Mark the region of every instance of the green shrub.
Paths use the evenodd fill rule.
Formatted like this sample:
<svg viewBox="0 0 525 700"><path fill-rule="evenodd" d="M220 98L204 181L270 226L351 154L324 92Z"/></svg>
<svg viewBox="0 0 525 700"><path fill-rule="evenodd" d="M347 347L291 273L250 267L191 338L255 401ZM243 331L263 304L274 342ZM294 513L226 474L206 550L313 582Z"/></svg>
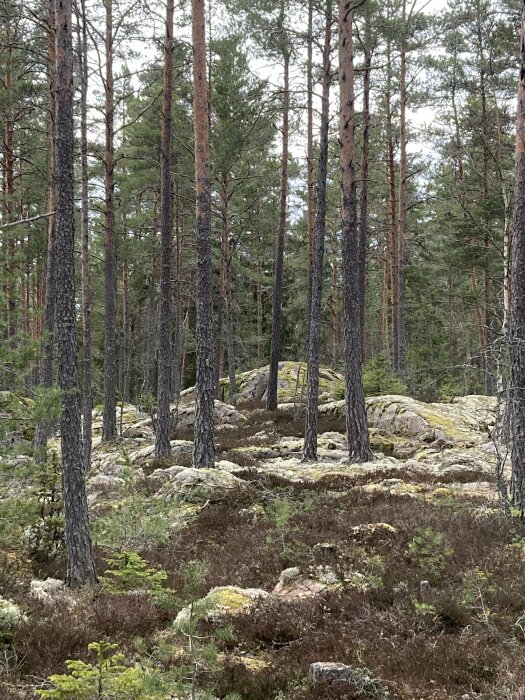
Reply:
<svg viewBox="0 0 525 700"><path fill-rule="evenodd" d="M128 551L122 551L107 561L109 566L102 579L103 588L109 592L116 593L134 591L142 591L157 592L163 589L167 578L167 572L150 567L136 552Z"/></svg>
<svg viewBox="0 0 525 700"><path fill-rule="evenodd" d="M406 385L398 379L393 372L389 362L384 356L378 355L367 362L364 369L363 378L364 389L367 396L374 396L391 394L406 395L407 391Z"/></svg>
<svg viewBox="0 0 525 700"><path fill-rule="evenodd" d="M423 572L430 578L435 581L440 579L449 560L453 554L453 550L450 546L446 544L443 533L435 531L431 528L418 528L413 538L408 547L408 552Z"/></svg>
<svg viewBox="0 0 525 700"><path fill-rule="evenodd" d="M124 661L124 655L117 652L117 645L104 642L93 642L88 645L88 649L96 654L96 662L91 664L78 660L67 660L66 665L69 673L53 675L48 678L55 688L47 690L37 690L37 695L45 700L136 700L156 697L144 694L145 680L145 671L139 666L125 666Z"/></svg>

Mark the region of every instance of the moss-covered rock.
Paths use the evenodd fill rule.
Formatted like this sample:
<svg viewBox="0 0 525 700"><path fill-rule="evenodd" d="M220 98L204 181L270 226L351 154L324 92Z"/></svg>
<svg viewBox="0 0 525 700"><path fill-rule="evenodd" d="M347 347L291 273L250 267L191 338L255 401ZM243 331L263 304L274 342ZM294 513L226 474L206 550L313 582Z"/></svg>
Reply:
<svg viewBox="0 0 525 700"><path fill-rule="evenodd" d="M293 361L284 361L279 363L278 380L278 403L303 402L306 396L306 386L307 364ZM237 374L237 396L238 404L265 401L269 375L269 365ZM321 366L319 374L319 395L323 402L338 399L343 396L344 388L344 380L343 376L328 368ZM219 381L219 397L224 401L228 401L229 395L229 381L226 377ZM194 401L195 387L182 391L182 398L184 402Z"/></svg>
<svg viewBox="0 0 525 700"><path fill-rule="evenodd" d="M242 588L235 586L222 586L211 589L205 597L194 603L193 608L188 606L182 609L178 614L174 624L177 628L186 626L190 622L191 616L196 614L210 620L217 619L227 616L234 616L245 611L261 600L267 597L268 593L262 589L250 588Z"/></svg>
<svg viewBox="0 0 525 700"><path fill-rule="evenodd" d="M192 498L220 499L229 490L240 491L248 487L247 483L230 472L217 468L212 469L198 468L183 468L161 487L155 497L169 500L177 497Z"/></svg>

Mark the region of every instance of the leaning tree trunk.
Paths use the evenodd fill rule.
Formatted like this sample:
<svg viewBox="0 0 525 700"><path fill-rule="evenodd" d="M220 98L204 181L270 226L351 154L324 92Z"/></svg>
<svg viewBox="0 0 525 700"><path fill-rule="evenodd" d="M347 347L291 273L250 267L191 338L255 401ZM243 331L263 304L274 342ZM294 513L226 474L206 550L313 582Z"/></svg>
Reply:
<svg viewBox="0 0 525 700"><path fill-rule="evenodd" d="M196 394L194 448L193 461L195 467L214 467L215 457L214 434L214 360L212 272L211 212L211 177L209 119L210 108L206 67L205 0L192 0L192 28L193 50L195 159L196 205L197 269L196 309Z"/></svg>
<svg viewBox="0 0 525 700"><path fill-rule="evenodd" d="M510 385L509 389L511 428L512 498L523 519L525 512L525 0L522 0L521 25L520 63L516 128L514 218L512 235L511 272L511 303L509 336L510 346Z"/></svg>
<svg viewBox="0 0 525 700"><path fill-rule="evenodd" d="M171 130L172 126L173 41L173 28L174 0L167 0L166 19L166 36L164 52L164 79L161 184L161 265L159 314L157 414L156 426L155 457L160 458L168 457L171 451L170 439L171 433L170 399L171 367L171 327L172 301L171 297L173 207L171 170L172 152Z"/></svg>
<svg viewBox="0 0 525 700"><path fill-rule="evenodd" d="M52 213L48 222L48 241L44 306L42 318L43 343L39 382L41 388L50 389L53 383L54 337L55 313L55 269L56 265L55 246L55 217ZM55 77L56 52L55 41L55 0L50 0L48 16L48 33L49 106L50 122L50 178L48 194L48 212L54 212L56 207L55 182L56 137L55 132L56 110ZM43 420L36 425L34 441L35 456L38 461L45 462L47 457L47 443L53 429L53 423L47 420Z"/></svg>
<svg viewBox="0 0 525 700"><path fill-rule="evenodd" d="M104 164L105 186L105 214L104 218L105 236L104 244L105 254L105 306L104 329L104 382L103 441L112 442L116 437L116 291L117 287L116 274L114 193L115 184L114 167L114 90L113 67L113 41L112 0L105 0L106 12L106 32L105 37L106 59L105 94L105 153Z"/></svg>
<svg viewBox="0 0 525 700"><path fill-rule="evenodd" d="M56 7L56 107L56 241L57 259L56 280L57 284L56 306L59 370L59 382L62 393L61 443L63 476L63 493L67 566L66 582L72 588L96 581L91 545L84 471L79 387L77 365L75 302L74 200L73 59L72 20L71 0L57 0Z"/></svg>
<svg viewBox="0 0 525 700"><path fill-rule="evenodd" d="M283 274L284 260L284 246L286 227L286 219L288 184L289 119L289 107L290 103L289 84L289 75L290 53L286 48L283 55L284 63L283 111L283 130L281 176L279 226L274 272L273 298L272 305L272 326L269 379L267 393L267 410L277 410L278 367L281 355L282 331Z"/></svg>
<svg viewBox="0 0 525 700"><path fill-rule="evenodd" d="M319 164L317 183L317 209L316 213L311 291L308 356L308 375L305 432L303 455L304 461L317 461L319 371L319 361L321 334L321 322L323 287L323 275L325 232L329 121L329 96L331 76L330 61L331 28L332 20L332 0L326 0L326 19L323 55L322 102Z"/></svg>
<svg viewBox="0 0 525 700"><path fill-rule="evenodd" d="M356 206L355 157L354 132L354 76L352 30L352 0L339 0L339 76L340 98L340 141L341 145L340 160L342 204L342 265L343 287L343 321L345 376L346 425L350 461L366 461L372 457L367 426L362 375L362 361L359 342L360 332L360 302L358 272L358 247Z"/></svg>

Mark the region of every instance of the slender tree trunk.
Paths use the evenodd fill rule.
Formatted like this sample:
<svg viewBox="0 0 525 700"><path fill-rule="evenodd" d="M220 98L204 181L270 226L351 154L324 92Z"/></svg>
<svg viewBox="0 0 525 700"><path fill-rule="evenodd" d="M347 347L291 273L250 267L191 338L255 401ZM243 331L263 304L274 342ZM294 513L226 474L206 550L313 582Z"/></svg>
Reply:
<svg viewBox="0 0 525 700"><path fill-rule="evenodd" d="M171 137L172 123L173 44L173 28L174 0L167 0L166 21L166 35L164 51L164 86L161 175L161 262L159 324L159 349L155 456L159 458L167 457L171 452L171 416L170 411L171 353L172 289L171 281L172 267L173 206L171 169L172 153Z"/></svg>
<svg viewBox="0 0 525 700"><path fill-rule="evenodd" d="M184 200L181 196L182 205L179 209L179 200L178 193L176 190L176 209L177 215L175 229L176 236L175 249L175 269L176 273L175 290L175 311L174 318L175 322L172 361L172 400L178 406L180 400L180 396L182 381L181 368L182 370L182 352L184 340L183 325L183 309L181 292L182 282L182 272L184 233Z"/></svg>
<svg viewBox="0 0 525 700"><path fill-rule="evenodd" d="M339 0L339 76L340 98L340 136L341 150L340 154L342 211L343 320L345 375L346 424L350 461L365 461L372 458L372 454L368 434L362 377L362 361L359 342L360 312L358 269L358 237L357 233L354 130L355 126L353 44L352 31L352 0Z"/></svg>
<svg viewBox="0 0 525 700"><path fill-rule="evenodd" d="M289 106L290 102L289 87L289 69L290 57L289 50L285 49L283 56L284 64L283 107L281 181L278 238L274 269L274 280L272 310L272 326L269 379L267 394L267 409L272 411L277 409L278 368L281 355L282 333L283 272L284 264L284 248L286 225L288 182L289 121Z"/></svg>
<svg viewBox="0 0 525 700"><path fill-rule="evenodd" d="M62 393L63 409L61 423L61 437L63 480L63 491L67 568L66 583L73 588L96 581L91 545L86 492L85 487L80 402L77 362L75 302L74 202L74 170L73 166L74 150L73 99L73 42L71 0L56 0L56 214L57 286L56 304L59 369L59 382Z"/></svg>
<svg viewBox="0 0 525 700"><path fill-rule="evenodd" d="M105 255L105 269L104 366L104 402L102 439L107 442L113 442L116 436L116 286L115 216L114 207L114 191L115 187L114 168L114 90L113 67L113 21L112 12L113 0L105 0L106 16L106 31L105 38L106 60L105 91L105 157L104 162L105 184L105 215L104 219L105 235L104 245Z"/></svg>
<svg viewBox="0 0 525 700"><path fill-rule="evenodd" d="M211 220L211 176L209 120L210 108L206 67L205 0L192 0L192 18L194 98L195 161L197 253L196 332L196 409L193 463L195 467L214 467L215 456L214 435L214 361L212 269Z"/></svg>
<svg viewBox="0 0 525 700"><path fill-rule="evenodd" d="M331 77L330 56L331 41L332 7L331 0L326 1L326 19L323 54L322 102L319 163L317 183L317 207L315 227L314 250L311 284L311 297L309 331L307 393L305 432L303 454L303 461L317 461L317 456L319 383L319 361L321 338L321 326L323 283L324 249L325 241L327 172L329 131L329 97Z"/></svg>
<svg viewBox="0 0 525 700"><path fill-rule="evenodd" d="M391 347L393 368L398 371L399 366L399 301L398 284L399 280L398 273L398 240L396 183L394 153L394 135L392 109L391 105L392 89L391 85L392 79L391 48L390 44L387 40L387 87L385 96L386 108L387 164L387 176L389 191L389 233L387 249L388 253L391 302L391 334L392 340Z"/></svg>
<svg viewBox="0 0 525 700"><path fill-rule="evenodd" d="M122 330L121 367L121 402L130 402L130 382L132 347L132 320L129 295L129 266L127 245L128 237L127 207L128 205L127 198L121 197L122 231ZM124 183L127 177L126 160L123 157L121 175ZM124 124L126 120L124 112L123 119ZM122 144L124 147L124 140Z"/></svg>
<svg viewBox="0 0 525 700"><path fill-rule="evenodd" d="M313 0L308 0L307 72L307 219L308 243L308 314L311 307L314 246L315 214L315 194L314 161L313 116Z"/></svg>
<svg viewBox="0 0 525 700"><path fill-rule="evenodd" d="M93 406L92 383L91 297L91 289L89 255L89 209L88 186L88 148L87 125L88 55L87 22L85 0L80 0L79 32L81 32L81 38L79 42L80 66L80 83L81 93L80 112L81 188L82 216L82 302L83 324L83 397L82 401L84 456L84 464L86 472L90 469L91 462L92 440L92 412Z"/></svg>
<svg viewBox="0 0 525 700"><path fill-rule="evenodd" d="M10 18L6 19L5 55L5 97L6 103L4 109L4 139L5 161L5 183L4 187L5 199L5 219L7 223L13 221L14 207L15 160L14 139L15 121L13 111L13 78L12 57L13 39L10 26ZM7 235L6 248L6 277L5 288L7 304L7 337L12 338L17 332L16 314L15 283L15 244L14 233L9 231Z"/></svg>
<svg viewBox="0 0 525 700"><path fill-rule="evenodd" d="M361 176L359 222L359 282L360 304L360 334L361 354L364 360L365 354L365 317L366 295L366 264L368 240L368 185L370 125L370 80L372 51L370 46L371 38L371 23L369 10L365 17L364 48L363 96L362 131Z"/></svg>
<svg viewBox="0 0 525 700"><path fill-rule="evenodd" d="M341 338L340 327L340 303L339 299L340 277L340 270L338 264L339 253L337 236L332 236L331 257L331 291L329 300L330 310L331 340L331 352L333 365L338 365L340 357Z"/></svg>
<svg viewBox="0 0 525 700"><path fill-rule="evenodd" d="M235 321L233 301L233 292L232 288L231 271L228 275L227 290L226 323L228 371L229 381L229 403L234 406L237 404L236 366L235 341Z"/></svg>
<svg viewBox="0 0 525 700"><path fill-rule="evenodd" d="M157 227L158 223L157 214L158 194L155 192L153 203L153 214L151 244L151 269L149 277L148 286L147 321L147 344L145 362L144 387L144 393L149 396L154 395L155 375L155 369L157 349L157 296L156 292L157 280Z"/></svg>
<svg viewBox="0 0 525 700"><path fill-rule="evenodd" d="M399 376L404 378L406 370L405 356L406 352L406 301L405 296L406 240L406 202L408 171L407 148L406 112L407 96L406 73L407 68L406 47L406 37L408 30L406 18L406 0L403 0L402 9L402 39L400 59L400 80L399 99L400 121L400 147L398 220L397 253L397 259L398 267L397 271L398 305L396 347L397 345L397 365L396 370Z"/></svg>
<svg viewBox="0 0 525 700"><path fill-rule="evenodd" d="M222 176L221 208L222 228L220 255L219 301L218 308L216 350L216 373L215 382L216 398L219 398L219 379L223 373L224 367L223 335L224 321L227 304L227 283L229 248L229 230L228 211L230 194L229 193L229 178L226 171Z"/></svg>
<svg viewBox="0 0 525 700"><path fill-rule="evenodd" d="M56 291L55 286L55 216L50 216L48 222L48 238L44 306L42 318L43 343L39 382L41 389L50 389L53 383L55 304ZM56 139L55 131L56 119L55 71L56 61L55 30L55 0L50 0L48 12L48 67L50 130L50 166L48 196L48 213L56 210L55 183ZM47 442L53 430L53 424L49 421L41 421L36 426L34 442L35 455L38 461L45 462L47 457Z"/></svg>
<svg viewBox="0 0 525 700"><path fill-rule="evenodd" d="M511 287L512 291L510 321L510 386L511 450L512 476L511 490L513 500L523 518L525 514L525 0L521 1L520 67L518 91L516 131L514 214L512 237L511 272Z"/></svg>

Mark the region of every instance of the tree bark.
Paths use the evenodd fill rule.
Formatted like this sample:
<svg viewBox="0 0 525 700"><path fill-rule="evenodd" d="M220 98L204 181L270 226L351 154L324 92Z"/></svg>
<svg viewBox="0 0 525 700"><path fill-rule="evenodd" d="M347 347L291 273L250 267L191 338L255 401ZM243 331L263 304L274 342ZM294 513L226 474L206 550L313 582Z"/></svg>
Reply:
<svg viewBox="0 0 525 700"><path fill-rule="evenodd" d="M80 397L77 367L75 300L74 203L74 170L73 166L74 150L73 99L73 53L71 0L57 0L56 5L56 181L56 214L57 286L56 305L59 369L59 382L62 393L63 410L61 421L61 437L63 480L63 492L67 566L66 583L73 588L95 582L96 578L92 554L85 483L81 426Z"/></svg>
<svg viewBox="0 0 525 700"><path fill-rule="evenodd" d="M355 119L354 98L354 80L352 18L352 0L339 0L339 76L340 98L340 140L341 146L340 159L342 206L342 263L343 285L343 325L345 372L346 426L350 461L365 461L372 458L367 426L362 375L362 361L359 343L360 311L358 268L358 243L356 213L355 150L354 137Z"/></svg>
<svg viewBox="0 0 525 700"><path fill-rule="evenodd" d="M114 190L115 186L114 169L114 89L113 66L113 35L112 0L105 0L106 18L105 46L106 52L105 99L105 155L104 162L105 196L105 215L104 219L105 237L104 241L105 259L105 270L104 365L104 399L102 440L110 443L116 439L116 289L116 272Z"/></svg>
<svg viewBox="0 0 525 700"><path fill-rule="evenodd" d="M511 453L512 475L511 491L513 500L523 519L525 512L525 0L521 2L520 66L517 107L515 167L514 216L512 235L511 273L511 287L512 291L510 317L510 385L509 389L511 430Z"/></svg>
<svg viewBox="0 0 525 700"><path fill-rule="evenodd" d="M214 360L212 271L211 218L211 176L209 120L210 107L206 66L205 0L192 0L193 73L195 153L197 264L196 317L196 391L194 448L193 461L195 468L214 467L215 457L214 434Z"/></svg>
<svg viewBox="0 0 525 700"><path fill-rule="evenodd" d="M167 457L171 452L171 416L170 411L171 353L172 289L171 281L172 267L173 207L171 166L172 158L171 130L172 126L173 41L173 28L174 0L167 0L166 19L166 35L164 51L164 83L161 175L161 264L159 318L157 411L155 453L157 458Z"/></svg>
<svg viewBox="0 0 525 700"><path fill-rule="evenodd" d="M283 97L282 152L279 221L278 236L274 270L274 279L272 309L272 326L270 356L270 365L267 395L267 409L272 411L277 410L278 368L281 355L282 333L283 272L284 264L284 247L286 226L288 183L289 117L290 96L289 91L289 75L290 53L286 47L283 54L284 70Z"/></svg>
<svg viewBox="0 0 525 700"><path fill-rule="evenodd" d="M309 0L308 6L307 69L307 219L308 243L308 311L311 307L313 263L314 249L315 215L315 194L314 161L313 120L313 0Z"/></svg>
<svg viewBox="0 0 525 700"><path fill-rule="evenodd" d="M363 94L362 129L361 176L359 222L359 282L360 304L360 336L361 356L365 359L365 317L366 295L366 269L368 238L368 186L370 123L370 82L372 51L371 46L371 25L370 14L368 10L365 16L364 49Z"/></svg>
<svg viewBox="0 0 525 700"><path fill-rule="evenodd" d="M397 246L397 282L398 298L397 321L397 336L395 340L397 352L397 364L395 368L398 375L403 379L406 371L406 310L405 287L406 249L406 202L408 171L407 148L406 112L407 96L406 73L407 68L406 47L406 38L408 31L406 12L406 0L402 2L402 31L400 61L400 76L399 99L400 123L400 149L398 219Z"/></svg>
<svg viewBox="0 0 525 700"><path fill-rule="evenodd" d="M317 461L319 381L319 361L321 337L321 324L323 285L324 248L325 242L327 173L329 130L329 97L331 78L330 55L331 41L332 7L331 0L326 1L326 20L323 51L322 99L319 162L317 185L317 206L315 226L313 265L311 283L311 302L309 312L310 319L309 324L308 365L305 433L303 455L303 461Z"/></svg>

